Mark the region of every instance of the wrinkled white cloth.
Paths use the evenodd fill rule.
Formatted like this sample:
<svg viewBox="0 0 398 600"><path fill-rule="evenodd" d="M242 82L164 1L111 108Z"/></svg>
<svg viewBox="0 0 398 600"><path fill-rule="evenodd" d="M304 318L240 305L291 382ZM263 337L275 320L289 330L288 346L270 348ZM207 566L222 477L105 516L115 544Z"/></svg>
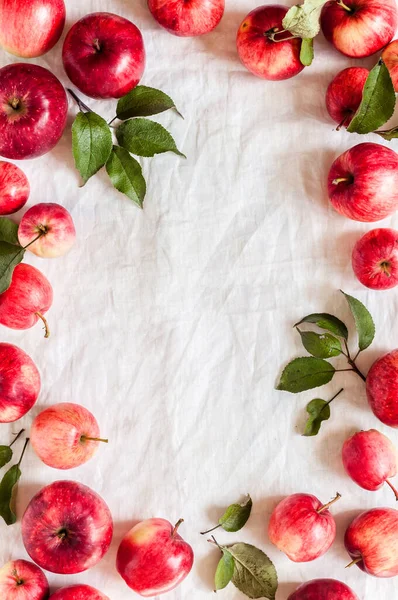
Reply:
<svg viewBox="0 0 398 600"><path fill-rule="evenodd" d="M243 540L261 547L275 563L280 582L276 600L285 600L299 583L317 577L333 577L349 583L361 599L397 598L396 581L372 579L355 567L345 571L349 558L342 543L345 528L360 511L377 506L395 506L389 487L373 494L360 489L344 473L340 456L343 440L355 430L376 427L398 443L397 433L378 422L368 407L363 382L353 374L341 374L326 388L294 396L274 390L281 367L291 358L305 354L292 324L310 312L329 311L343 318L351 328L350 346L355 347L353 322L339 287L361 299L371 310L378 330L374 344L358 361L364 372L382 353L397 347L397 290L370 293L355 280L349 260L354 241L373 226L342 218L329 207L325 190L328 167L342 151L364 140L380 142L373 134L365 138L335 130L323 104L327 84L338 71L353 64L374 65L375 59L354 62L339 54L319 36L314 64L292 80L272 83L255 78L242 67L236 54L235 35L241 20L256 4L247 0L228 0L225 16L214 33L199 39L178 39L159 27L150 15L145 0L67 0L67 30L79 18L92 11L112 11L133 20L143 32L147 53L147 67L142 83L162 89L174 99L185 120L170 112L155 118L170 129L187 161L170 153L142 161L149 188L143 212L114 190L103 171L82 188L73 164L70 127L77 109L71 100L68 129L53 153L21 164L32 184L29 206L38 202L59 202L73 214L79 240L68 256L50 261L27 254L27 260L44 272L54 287L54 304L47 316L53 333L46 341L39 326L21 333L1 328L1 340L18 344L33 357L42 374L42 391L35 407L21 422L0 428L2 444L24 425L28 431L33 417L50 404L72 400L92 410L109 440L89 463L73 471L59 472L44 466L30 448L23 464L17 504L18 524L8 528L1 522L0 562L27 557L20 535L20 520L29 499L43 486L63 477L87 483L107 501L115 520L115 533L111 550L96 568L77 576L48 575L52 589L77 582L90 583L114 600L135 598L114 569L119 540L136 521L159 515L173 522L185 518L180 534L192 544L197 558L190 577L167 598L203 600L212 596L214 571L220 554L198 532L214 525L225 507L250 492L254 502L252 518L238 534L215 533L220 544ZM266 532L269 516L278 501L291 492L311 492L327 503L339 490L343 498L331 509L337 520L337 540L328 554L311 564L294 564L269 543ZM329 398L342 386L346 390L332 406L332 416L315 439L302 437L306 403L313 397ZM51 69L65 85L70 85L61 65L61 43L36 63ZM83 99L107 119L113 117L116 103ZM219 596L235 599L244 597L231 585ZM19 60L0 51L1 66ZM398 216L385 220L381 225L398 227Z"/></svg>

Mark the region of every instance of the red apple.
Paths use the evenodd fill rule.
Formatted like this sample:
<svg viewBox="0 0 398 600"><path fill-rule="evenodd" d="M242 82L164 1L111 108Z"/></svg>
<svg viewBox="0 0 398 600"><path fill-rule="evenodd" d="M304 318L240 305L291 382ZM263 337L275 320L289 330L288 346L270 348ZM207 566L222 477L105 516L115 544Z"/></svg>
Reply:
<svg viewBox="0 0 398 600"><path fill-rule="evenodd" d="M302 585L292 594L288 598L288 600L359 600L357 596L348 586L341 582L333 579L315 579Z"/></svg>
<svg viewBox="0 0 398 600"><path fill-rule="evenodd" d="M379 51L390 42L394 35L398 24L398 14L395 0L338 0L329 2L324 6L321 16L321 26L326 39L334 45L336 49L347 56L354 58L362 58L367 57Z"/></svg>
<svg viewBox="0 0 398 600"><path fill-rule="evenodd" d="M22 350L16 346L6 343L0 343L0 423L7 423L16 421L25 415L34 405L38 397L41 386L41 381L39 371L30 357Z"/></svg>
<svg viewBox="0 0 398 600"><path fill-rule="evenodd" d="M239 28L237 35L237 47L239 56L244 66L256 76L269 80L281 80L290 78L301 72L305 68L300 59L301 39L284 39L290 37L289 32L277 33L283 30L282 21L288 10L287 6L273 5L265 5L252 10L245 18Z"/></svg>
<svg viewBox="0 0 398 600"><path fill-rule="evenodd" d="M72 26L65 39L62 56L65 70L72 83L81 91L88 96L95 98L119 98L131 91L139 82L143 74L145 66L145 52L143 40L140 30L130 21L122 17L107 12L98 12L87 15Z"/></svg>
<svg viewBox="0 0 398 600"><path fill-rule="evenodd" d="M35 451L39 457L46 465L58 469L70 469L81 465L88 461L95 453L100 442L108 442L100 438L100 432L98 424L93 414L81 405L70 403L60 403L46 409L36 416L33 422L30 436L30 440Z"/></svg>
<svg viewBox="0 0 398 600"><path fill-rule="evenodd" d="M378 221L392 214L398 207L398 155L392 150L379 144L365 142L355 146L338 157L333 163L328 175L328 188L329 198L336 211L354 220L368 222Z"/></svg>
<svg viewBox="0 0 398 600"><path fill-rule="evenodd" d="M44 574L40 568L28 561L22 560L16 560L7 562L0 570L0 598L3 600L47 600L49 597L49 587L48 582Z"/></svg>
<svg viewBox="0 0 398 600"><path fill-rule="evenodd" d="M51 285L44 275L37 269L30 265L22 263L16 266L13 273L10 287L0 295L0 324L13 329L28 329L37 323L40 318L43 322L45 327L45 337L49 337L50 334L47 322L44 315L52 305L53 293Z"/></svg>
<svg viewBox="0 0 398 600"><path fill-rule="evenodd" d="M74 586L66 587L62 588L53 594L51 596L51 600L109 600L109 598L94 588L90 586L86 585L72 585Z"/></svg>
<svg viewBox="0 0 398 600"><path fill-rule="evenodd" d="M19 57L30 58L41 56L50 50L58 42L64 27L66 14L64 0L0 0L0 44L6 51Z"/></svg>
<svg viewBox="0 0 398 600"><path fill-rule="evenodd" d="M354 247L352 255L352 264L355 275L362 284L371 289L381 290L390 289L398 285L398 231L387 228L378 228L370 231L360 238Z"/></svg>
<svg viewBox="0 0 398 600"><path fill-rule="evenodd" d="M143 597L152 597L173 590L185 579L191 570L193 564L194 556L191 546L183 540L177 531L182 521L181 519L174 527L169 521L159 518L153 518L141 522L131 529L122 540L117 553L117 570L130 588Z"/></svg>
<svg viewBox="0 0 398 600"><path fill-rule="evenodd" d="M398 576L398 511L390 508L376 508L364 512L354 519L346 531L344 541L346 549L353 560L352 564L356 564L362 570L373 576L386 578Z"/></svg>
<svg viewBox="0 0 398 600"><path fill-rule="evenodd" d="M340 498L339 494L329 504L323 505L314 495L298 493L287 497L278 504L271 515L268 531L270 541L295 562L305 562L312 561L326 553L334 541L336 534L336 525L333 517L328 509L330 505Z"/></svg>
<svg viewBox="0 0 398 600"><path fill-rule="evenodd" d="M366 378L366 390L369 403L374 414L385 424L398 429L398 350L394 350L377 360L372 366Z"/></svg>
<svg viewBox="0 0 398 600"><path fill-rule="evenodd" d="M73 221L69 212L64 208L58 204L52 203L41 203L33 206L26 212L21 221L18 230L18 236L20 244L25 247L38 256L48 258L53 258L61 256L67 253L73 245L76 237L76 233Z"/></svg>
<svg viewBox="0 0 398 600"><path fill-rule="evenodd" d="M394 40L384 49L382 54L382 58L389 71L394 87L395 91L398 92L398 40Z"/></svg>
<svg viewBox="0 0 398 600"><path fill-rule="evenodd" d="M349 67L339 72L331 82L328 87L326 93L326 105L328 112L331 117L338 125L338 130L343 126L348 127L362 100L363 90L369 71L363 67Z"/></svg>
<svg viewBox="0 0 398 600"><path fill-rule="evenodd" d="M171 33L180 36L197 36L205 34L213 30L219 23L224 13L225 5L225 0L183 0L148 0L148 6L150 11L157 22Z"/></svg>
<svg viewBox="0 0 398 600"><path fill-rule="evenodd" d="M34 158L49 152L60 140L66 125L68 106L65 90L57 78L48 70L38 65L21 63L14 63L0 69L0 155L15 160Z"/></svg>
<svg viewBox="0 0 398 600"><path fill-rule="evenodd" d="M113 531L113 523L111 514L108 507L99 495L85 485L72 481L57 481L40 490L31 500L22 519L22 532L23 542L30 557L42 568L54 573L65 574L76 574L91 568L99 562L108 550L112 539Z"/></svg>
<svg viewBox="0 0 398 600"><path fill-rule="evenodd" d="M26 203L29 197L30 191L30 186L27 178L23 171L20 168L13 164L5 161L0 161L0 216L8 215L16 212L22 208Z"/></svg>

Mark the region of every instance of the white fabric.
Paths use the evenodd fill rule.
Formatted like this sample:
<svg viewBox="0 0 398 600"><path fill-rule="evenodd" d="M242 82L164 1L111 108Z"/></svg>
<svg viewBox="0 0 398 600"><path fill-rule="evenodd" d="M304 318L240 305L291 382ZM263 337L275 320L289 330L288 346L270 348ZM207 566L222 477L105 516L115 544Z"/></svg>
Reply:
<svg viewBox="0 0 398 600"><path fill-rule="evenodd" d="M78 231L78 243L68 256L52 261L26 257L52 281L56 298L48 317L53 334L45 341L40 326L21 333L2 328L1 339L22 346L40 367L43 383L40 399L28 416L14 425L1 427L2 444L46 406L63 401L82 403L94 413L110 443L83 467L63 473L45 467L31 449L25 458L18 498L18 525L1 528L0 562L26 556L20 534L20 519L30 498L43 486L61 478L73 479L90 485L108 502L115 520L115 534L110 552L95 569L77 576L48 575L53 588L82 581L97 587L113 600L134 598L114 569L116 551L121 538L136 521L157 515L174 521L183 516L182 536L193 545L196 559L192 574L168 599L210 598L218 553L198 532L215 523L225 507L250 491L255 504L248 526L238 534L216 533L219 543L246 541L261 547L275 563L280 582L277 600L285 600L299 583L317 577L333 577L349 583L361 598L398 598L395 580L376 580L356 569L344 570L349 558L342 543L345 528L359 511L376 506L394 506L394 497L388 487L374 494L360 489L344 474L339 453L344 439L356 429L376 427L398 443L397 432L381 425L368 409L364 385L354 374L341 374L326 388L295 396L273 390L283 364L304 352L292 325L304 315L316 311L331 311L353 325L339 287L361 299L370 308L378 328L375 343L358 361L365 372L379 355L397 346L397 291L370 293L354 279L349 258L355 239L373 227L339 217L328 205L325 182L329 165L341 152L364 139L379 142L375 135L363 138L334 130L323 103L327 84L339 70L352 64L374 65L375 59L353 62L339 54L320 37L313 66L289 81L271 83L255 78L242 67L236 55L235 35L242 18L257 4L248 0L227 0L226 14L217 30L201 39L180 39L159 28L142 0L67 0L67 29L79 18L92 11L112 11L133 20L144 33L148 63L142 83L162 89L173 97L186 120L170 112L158 117L169 128L188 160L169 154L142 160L149 190L142 213L111 187L104 171L80 189L71 153L70 125L77 109L71 100L68 130L55 150L44 157L22 163L33 187L29 204L57 201L71 211ZM338 491L344 496L332 509L338 525L337 541L327 555L311 564L293 564L267 541L266 526L273 508L285 495L299 491L313 493L326 503ZM343 385L346 392L332 405L332 416L317 438L302 438L306 402L315 397L329 398ZM61 65L60 44L37 62L55 72L65 85L70 85ZM86 101L107 119L114 115L115 101ZM232 599L243 597L232 585L219 596ZM19 60L0 52L1 66ZM381 223L398 227L397 216Z"/></svg>

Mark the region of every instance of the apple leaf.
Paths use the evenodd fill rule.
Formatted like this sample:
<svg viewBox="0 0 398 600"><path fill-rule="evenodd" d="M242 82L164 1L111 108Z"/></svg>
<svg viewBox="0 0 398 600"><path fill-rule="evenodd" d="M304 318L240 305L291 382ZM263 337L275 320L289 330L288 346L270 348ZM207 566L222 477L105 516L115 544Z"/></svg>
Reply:
<svg viewBox="0 0 398 600"><path fill-rule="evenodd" d="M1 445L0 448L0 468L4 467L7 463L9 463L12 458L13 454L13 452L10 446Z"/></svg>
<svg viewBox="0 0 398 600"><path fill-rule="evenodd" d="M230 505L220 519L219 518L219 523L224 530L228 532L236 532L243 528L250 516L252 508L252 500L249 494L244 503L238 503Z"/></svg>
<svg viewBox="0 0 398 600"><path fill-rule="evenodd" d="M0 483L0 515L4 520L7 525L13 525L16 521L16 515L12 505L15 493L16 486L22 474L20 467L29 439L26 439L20 458L17 464L12 466L4 475Z"/></svg>
<svg viewBox="0 0 398 600"><path fill-rule="evenodd" d="M313 313L305 317L300 321L293 326L297 328L297 326L303 323L311 323L315 324L320 328L328 331L338 336L348 340L348 330L345 324L339 319L333 315L326 313Z"/></svg>
<svg viewBox="0 0 398 600"><path fill-rule="evenodd" d="M284 369L281 376L280 381L276 389L293 393L297 393L321 386L331 381L335 373L335 368L325 360L313 357L302 357L293 360Z"/></svg>
<svg viewBox="0 0 398 600"><path fill-rule="evenodd" d="M18 224L14 223L11 219L4 217L0 217L0 241L9 243L10 244L21 247L19 242L18 235Z"/></svg>
<svg viewBox="0 0 398 600"><path fill-rule="evenodd" d="M185 158L185 155L179 151L171 134L160 124L145 118L134 118L122 123L117 130L116 134L119 144L124 148L133 154L145 157L153 157L154 155L170 151Z"/></svg>
<svg viewBox="0 0 398 600"><path fill-rule="evenodd" d="M398 127L394 127L390 129L382 131L383 130L375 131L375 133L387 141L398 138Z"/></svg>
<svg viewBox="0 0 398 600"><path fill-rule="evenodd" d="M121 120L126 120L135 117L144 117L154 115L174 108L181 117L182 115L177 109L173 100L165 93L157 89L141 85L136 87L130 92L119 100L117 106L117 117Z"/></svg>
<svg viewBox="0 0 398 600"><path fill-rule="evenodd" d="M305 0L302 5L295 5L290 8L286 14L282 22L283 28L287 30L293 35L304 39L313 38L320 32L320 17L323 6L328 0Z"/></svg>
<svg viewBox="0 0 398 600"><path fill-rule="evenodd" d="M274 600L278 586L278 580L276 570L272 562L263 551L249 544L243 543L238 543L227 548L229 552L234 560L234 572L232 578L232 582L239 590L250 598L266 598L270 600Z"/></svg>
<svg viewBox="0 0 398 600"><path fill-rule="evenodd" d="M347 128L347 132L353 132L361 134L366 134L375 131L390 119L394 112L396 101L396 97L390 73L381 58L376 66L371 70L365 83L362 100L351 122Z"/></svg>
<svg viewBox="0 0 398 600"><path fill-rule="evenodd" d="M305 427L304 436L313 436L317 435L320 429L322 421L328 420L331 416L330 407L327 401L317 398L310 401L307 405L306 409L309 416Z"/></svg>
<svg viewBox="0 0 398 600"><path fill-rule="evenodd" d="M10 286L14 269L16 265L20 263L23 259L25 251L21 246L17 246L6 242L0 241L0 294L6 291Z"/></svg>
<svg viewBox="0 0 398 600"><path fill-rule="evenodd" d="M223 554L218 564L215 575L215 591L223 589L229 584L233 576L235 567L235 562L233 557L227 548L220 548Z"/></svg>
<svg viewBox="0 0 398 600"><path fill-rule="evenodd" d="M314 49L313 38L303 38L302 40L300 52L300 62L305 66L309 66L312 64L314 57Z"/></svg>
<svg viewBox="0 0 398 600"><path fill-rule="evenodd" d="M342 351L341 342L335 337L328 333L319 334L311 331L301 331L298 327L296 328L300 335L304 348L315 357L320 358L331 358L340 355Z"/></svg>
<svg viewBox="0 0 398 600"><path fill-rule="evenodd" d="M92 112L79 112L72 126L72 147L76 167L80 174L83 180L83 185L105 165L111 153L113 147L111 130L106 121L98 115Z"/></svg>
<svg viewBox="0 0 398 600"><path fill-rule="evenodd" d="M122 193L126 195L142 209L146 191L146 183L142 173L141 167L137 160L132 157L127 150L117 146L114 146L106 165L107 172L115 188Z"/></svg>
<svg viewBox="0 0 398 600"><path fill-rule="evenodd" d="M362 351L369 347L373 341L375 336L375 325L372 316L366 307L357 299L345 293L341 290L347 301L353 315L358 334L358 338L359 350Z"/></svg>

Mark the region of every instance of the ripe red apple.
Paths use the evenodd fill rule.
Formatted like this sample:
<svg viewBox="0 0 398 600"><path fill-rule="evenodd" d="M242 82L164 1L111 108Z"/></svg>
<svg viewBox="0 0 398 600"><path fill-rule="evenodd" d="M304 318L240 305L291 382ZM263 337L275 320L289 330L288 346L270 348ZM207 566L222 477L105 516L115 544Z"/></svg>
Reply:
<svg viewBox="0 0 398 600"><path fill-rule="evenodd" d="M398 576L398 511L390 508L376 508L364 512L354 519L346 531L344 541L346 549L353 560L352 564L356 564L362 570L373 576L386 578Z"/></svg>
<svg viewBox="0 0 398 600"><path fill-rule="evenodd" d="M28 210L22 218L18 230L18 236L20 244L25 247L38 256L48 258L53 258L61 256L67 253L73 245L76 237L76 233L73 221L69 212L64 208L58 204L52 203L41 203L35 205Z"/></svg>
<svg viewBox="0 0 398 600"><path fill-rule="evenodd" d="M58 469L70 469L81 465L88 461L96 452L100 442L108 442L100 437L100 432L98 424L93 414L81 405L70 403L60 403L46 409L36 416L33 422L30 437L31 444L39 457L46 465Z"/></svg>
<svg viewBox="0 0 398 600"><path fill-rule="evenodd" d="M398 285L398 231L387 228L378 228L370 231L361 237L357 242L354 247L352 255L352 264L355 275L362 284L371 289L381 290L390 289Z"/></svg>
<svg viewBox="0 0 398 600"><path fill-rule="evenodd" d="M354 220L368 222L378 221L392 214L398 207L398 155L392 150L379 144L365 142L355 146L338 157L333 163L328 175L328 188L329 198L336 211Z"/></svg>
<svg viewBox="0 0 398 600"><path fill-rule="evenodd" d="M0 155L13 160L28 159L40 156L50 151L60 140L66 125L68 106L65 90L57 78L48 70L38 65L21 63L14 63L0 69Z"/></svg>
<svg viewBox="0 0 398 600"><path fill-rule="evenodd" d="M245 67L255 75L268 80L281 80L290 78L301 72L305 68L300 59L301 39L284 39L292 36L287 32L277 34L283 30L282 21L288 10L287 6L273 5L265 5L252 10L245 18L239 28L237 35L237 48L240 59Z"/></svg>
<svg viewBox="0 0 398 600"><path fill-rule="evenodd" d="M39 372L32 359L22 350L16 346L6 343L0 343L0 423L7 423L16 421L26 414L30 410L37 400L41 386L41 381Z"/></svg>
<svg viewBox="0 0 398 600"><path fill-rule="evenodd" d="M22 560L13 560L5 564L0 570L0 598L3 600L47 600L49 596L49 587L48 582L44 574L39 567L28 561Z"/></svg>
<svg viewBox="0 0 398 600"><path fill-rule="evenodd" d="M382 54L382 58L389 71L394 87L395 91L398 92L398 40L394 40L384 49Z"/></svg>
<svg viewBox="0 0 398 600"><path fill-rule="evenodd" d="M62 588L51 595L51 600L109 600L109 598L94 588L90 586L86 585L72 585L74 586L66 587Z"/></svg>
<svg viewBox="0 0 398 600"><path fill-rule="evenodd" d="M0 295L0 324L13 329L28 329L37 323L40 318L43 322L45 327L45 337L49 337L50 334L47 322L44 315L52 305L53 293L51 285L45 276L37 269L30 265L22 263L17 265L14 270L10 287Z"/></svg>
<svg viewBox="0 0 398 600"><path fill-rule="evenodd" d="M372 410L378 419L385 424L398 429L398 350L394 350L377 360L372 366L366 378L366 389L368 400Z"/></svg>
<svg viewBox="0 0 398 600"><path fill-rule="evenodd" d="M153 518L141 522L131 529L122 540L117 553L117 570L130 588L143 597L151 597L173 590L184 580L191 570L193 564L194 556L191 546L183 540L177 531L182 519L174 526L166 520L158 518Z"/></svg>
<svg viewBox="0 0 398 600"><path fill-rule="evenodd" d="M39 491L31 500L22 519L22 532L23 542L30 557L42 568L54 573L65 574L76 574L93 567L101 560L109 548L113 533L113 523L111 514L108 507L98 494L85 485L72 481L56 481Z"/></svg>
<svg viewBox="0 0 398 600"><path fill-rule="evenodd" d="M81 91L88 96L95 98L119 98L131 91L139 82L143 74L145 66L145 52L143 39L140 30L130 21L120 16L104 12L98 12L87 15L72 26L65 39L62 56L65 70L72 83Z"/></svg>
<svg viewBox="0 0 398 600"><path fill-rule="evenodd" d="M224 13L225 5L225 0L191 0L188 2L185 0L148 0L148 6L150 11L157 22L171 33L178 36L197 36L205 34L213 30L219 23Z"/></svg>
<svg viewBox="0 0 398 600"><path fill-rule="evenodd" d="M343 126L347 128L350 123L362 100L363 90L366 80L369 74L369 70L363 67L349 67L339 72L331 82L328 87L326 93L326 106L330 117L338 124L337 131Z"/></svg>
<svg viewBox="0 0 398 600"><path fill-rule="evenodd" d="M0 0L0 44L6 51L19 57L30 58L41 56L47 52L58 42L64 27L66 14L64 0L8 0Z"/></svg>
<svg viewBox="0 0 398 600"><path fill-rule="evenodd" d="M302 585L292 594L288 598L288 600L359 600L356 594L345 584L339 581L332 579L315 579Z"/></svg>
<svg viewBox="0 0 398 600"><path fill-rule="evenodd" d="M327 2L323 9L321 16L321 26L326 39L334 45L336 49L347 56L354 58L362 58L367 57L379 51L390 42L394 35L398 24L398 14L395 0L338 0Z"/></svg>
<svg viewBox="0 0 398 600"><path fill-rule="evenodd" d="M278 504L271 515L268 531L270 541L295 562L305 562L312 561L326 553L334 541L336 534L336 525L333 517L328 508L340 498L339 494L330 502L324 505L314 496L309 494L298 493L287 497Z"/></svg>
<svg viewBox="0 0 398 600"><path fill-rule="evenodd" d="M0 161L0 216L8 215L16 212L22 208L26 203L29 197L30 191L30 186L27 178L23 171L20 168L13 164L5 161Z"/></svg>

